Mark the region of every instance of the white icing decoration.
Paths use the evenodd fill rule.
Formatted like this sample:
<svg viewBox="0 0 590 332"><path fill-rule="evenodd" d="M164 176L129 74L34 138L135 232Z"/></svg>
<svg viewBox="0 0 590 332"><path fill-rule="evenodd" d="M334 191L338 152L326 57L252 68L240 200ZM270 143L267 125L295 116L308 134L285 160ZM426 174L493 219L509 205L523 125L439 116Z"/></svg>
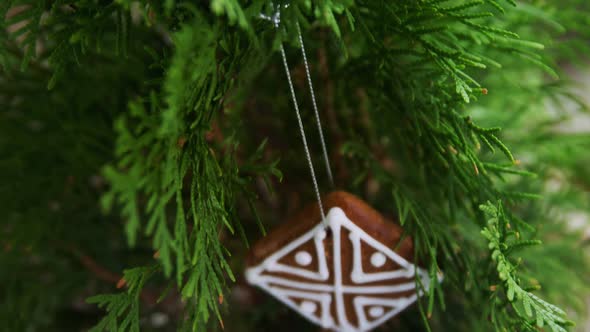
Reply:
<svg viewBox="0 0 590 332"><path fill-rule="evenodd" d="M304 251L300 251L295 255L295 259L296 263L302 266L306 266L312 263L312 257L308 252Z"/></svg>
<svg viewBox="0 0 590 332"><path fill-rule="evenodd" d="M373 253L370 259L371 263L374 267L381 267L385 264L386 260L386 257L380 252L377 252Z"/></svg>
<svg viewBox="0 0 590 332"><path fill-rule="evenodd" d="M369 316L376 318L382 316L384 313L384 308L381 306L374 306L369 309Z"/></svg>
<svg viewBox="0 0 590 332"><path fill-rule="evenodd" d="M316 311L317 307L316 303L309 301L303 301L300 305L300 309L304 312L310 313L314 313Z"/></svg>
<svg viewBox="0 0 590 332"><path fill-rule="evenodd" d="M333 266L329 270L326 260L323 241L327 234L321 221L313 228L270 255L258 265L247 269L245 275L248 282L263 289L312 322L325 328L345 332L358 332L371 330L397 314L414 302L423 294L422 289L416 291L416 282L412 281L393 284L377 285L363 285L368 283L388 281L399 278L413 279L416 273L420 279L424 290L429 290L430 280L427 271L410 263L389 248L370 236L347 217L341 208L332 207L326 216L326 223L333 235ZM341 244L341 228L347 229L350 233L349 239L353 248L353 264L350 278L356 285L343 285L342 277ZM372 266L383 266L388 258L392 260L401 268L396 270L371 273L364 273L361 260L361 242L377 251L371 257ZM297 251L295 259L299 265L309 265L316 256L318 264L317 271L282 264L278 261L295 251L302 245L310 240L314 242L315 252ZM346 315L344 300L344 294L354 294L353 304L358 320L358 326L353 326ZM370 296L372 294L383 294L407 292L413 290L417 292L407 297L387 298ZM265 271L289 274L300 280L264 274ZM337 319L331 316L331 300L335 301ZM297 258L305 253L309 255L310 262L306 264L307 259ZM305 300L299 305L291 298L295 298ZM365 310L368 306L371 318L367 319ZM328 283L331 270L333 274L332 282ZM314 281L300 281L301 277ZM442 275L438 275L438 282L442 281ZM315 306L311 312L311 304ZM319 312L316 304L320 305Z"/></svg>
<svg viewBox="0 0 590 332"><path fill-rule="evenodd" d="M417 300L418 294L414 294L408 297L402 297L394 299L377 298L361 296L358 296L353 300L355 309L359 322L359 331L367 331L372 329L383 323L400 312L408 306ZM374 306L378 305L382 307L384 312L379 318L371 317L375 320L368 320L365 314L364 308L368 306Z"/></svg>
<svg viewBox="0 0 590 332"><path fill-rule="evenodd" d="M351 231L349 238L353 243L354 250L353 251L353 266L351 275L351 279L356 283L366 283L392 279L401 278L412 278L415 274L415 266L407 261L396 253L371 237L355 225L354 226L359 230L356 232ZM361 240L398 264L402 269L390 271L371 273L364 273L362 268L361 251Z"/></svg>

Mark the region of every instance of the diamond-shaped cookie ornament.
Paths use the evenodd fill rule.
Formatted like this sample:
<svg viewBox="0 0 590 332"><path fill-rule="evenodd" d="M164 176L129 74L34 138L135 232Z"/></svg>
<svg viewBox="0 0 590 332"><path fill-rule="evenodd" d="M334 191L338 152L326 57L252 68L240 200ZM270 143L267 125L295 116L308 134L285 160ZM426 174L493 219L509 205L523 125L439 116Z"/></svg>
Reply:
<svg viewBox="0 0 590 332"><path fill-rule="evenodd" d="M413 244L410 237L401 238L402 230L400 226L385 219L382 215L356 196L338 190L323 198L328 228L324 227L317 203L309 206L289 221L273 231L254 245L249 256L245 274L249 283L261 288L310 321L326 329L338 331L369 331L396 315L417 300L422 293L416 290L416 276L420 279L425 290L429 289L430 278L425 270L410 263L413 259Z"/></svg>

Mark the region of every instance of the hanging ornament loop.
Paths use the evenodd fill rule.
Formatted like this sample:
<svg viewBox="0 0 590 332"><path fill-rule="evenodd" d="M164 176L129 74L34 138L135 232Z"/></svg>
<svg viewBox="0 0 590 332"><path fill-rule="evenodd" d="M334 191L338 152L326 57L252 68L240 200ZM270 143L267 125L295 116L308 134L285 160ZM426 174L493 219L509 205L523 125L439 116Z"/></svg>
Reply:
<svg viewBox="0 0 590 332"><path fill-rule="evenodd" d="M280 46L280 51L290 91L292 101L294 106L298 124L304 147L306 157L312 178L314 189L318 203L322 218L322 223L326 228L328 225L321 198L319 187L314 168L299 108L290 72L284 47L281 41ZM320 137L326 168L330 183L333 185L333 179L327 151L315 96L304 46L303 40L299 23L296 23L297 31L305 66L308 85L309 87L317 125ZM271 21L278 31L280 23L280 6L277 6L273 15L271 16L260 14L261 18Z"/></svg>
<svg viewBox="0 0 590 332"><path fill-rule="evenodd" d="M318 184L315 173L304 129L296 97L295 92L290 73L283 45L281 43L280 50L284 67L286 72L291 95L294 106L301 135L303 142L305 152L312 178L315 192L317 199L322 218L322 222L326 228L327 226L327 222L324 211Z"/></svg>
<svg viewBox="0 0 590 332"><path fill-rule="evenodd" d="M297 29L298 37L300 44L308 83L311 97L317 125L320 138L325 165L331 187L334 185L333 177L330 164L326 146L322 128L318 109L314 91L311 77L308 63L305 49L302 35L299 23L297 21L296 25Z"/></svg>

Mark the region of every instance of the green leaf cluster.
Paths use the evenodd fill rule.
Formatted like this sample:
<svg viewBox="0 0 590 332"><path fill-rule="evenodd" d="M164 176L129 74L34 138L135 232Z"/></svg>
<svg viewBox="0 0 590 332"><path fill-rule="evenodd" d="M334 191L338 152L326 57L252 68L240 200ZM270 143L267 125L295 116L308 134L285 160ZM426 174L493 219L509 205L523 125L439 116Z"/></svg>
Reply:
<svg viewBox="0 0 590 332"><path fill-rule="evenodd" d="M503 301L498 293L502 292L505 297L511 305L515 313L521 320L516 320L516 326L510 326L510 322L499 322L493 309L491 318L496 327L504 327L508 323L510 330L516 329L524 331L528 330L535 331L534 325L541 329L546 325L556 332L566 332L565 326L573 324L565 319L566 313L561 309L543 300L526 289L534 289L536 285L524 286L522 281L517 274L517 268L520 263L512 257L514 251L530 246L540 245L542 241L534 240L524 240L520 238L519 232L512 230L508 217L504 214L503 207L500 203L496 205L489 203L480 207L485 213L488 218L488 225L480 232L489 242L488 248L491 252L491 256L498 274L499 280L502 284L502 289L495 288L493 297L500 307Z"/></svg>
<svg viewBox="0 0 590 332"><path fill-rule="evenodd" d="M322 161L298 45L297 24L302 29L338 188L353 192L399 222L414 243L416 263L428 268L434 289L383 329L455 331L569 330L571 325L563 310L579 321L589 289L587 253L579 234L566 228L569 213L588 215L590 134L560 129L577 116L587 115L585 102L572 91L562 64L583 64L589 51L588 4L584 1L417 0L389 1L376 0L214 1L146 0L10 0L0 3L0 89L0 215L5 217L0 227L0 267L0 305L0 318L10 330L67 330L92 328L96 331L151 330L147 315L162 310L172 318L164 329L202 331L225 327L227 331L266 330L316 330L269 298L247 295L258 304L239 302L244 287L241 278L249 243L314 199L277 46L284 43L315 163ZM274 15L278 7L282 21L278 30L260 15ZM145 291L162 295L157 302L146 298ZM320 173L320 188L328 191L328 180ZM119 278L126 289L113 290ZM166 300L178 305L168 313ZM62 317L87 317L80 322ZM91 305L80 303L88 294ZM442 272L444 283L435 282Z"/></svg>
<svg viewBox="0 0 590 332"><path fill-rule="evenodd" d="M149 278L154 271L154 268L144 267L126 270L124 274L124 279L128 289L124 293L105 295L98 295L88 298L88 303L93 303L106 310L108 314L94 327L89 331L101 331L105 330L112 331L140 331L139 318L139 299L142 289ZM118 322L120 317L122 318L120 325Z"/></svg>

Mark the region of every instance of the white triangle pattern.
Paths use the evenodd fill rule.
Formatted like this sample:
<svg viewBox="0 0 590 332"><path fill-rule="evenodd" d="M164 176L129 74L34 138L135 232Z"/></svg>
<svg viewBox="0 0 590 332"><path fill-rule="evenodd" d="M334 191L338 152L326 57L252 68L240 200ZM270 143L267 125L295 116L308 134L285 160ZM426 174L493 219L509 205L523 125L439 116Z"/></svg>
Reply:
<svg viewBox="0 0 590 332"><path fill-rule="evenodd" d="M392 250L374 239L364 232L357 231L361 230L358 226L354 225L358 229L350 232L350 239L353 245L353 269L351 275L351 280L356 283L366 283L392 279L401 278L411 278L416 274L415 266L407 261ZM371 273L364 273L361 260L362 258L362 247L361 242L363 242L369 246L376 250L376 252L392 260L402 268L397 270Z"/></svg>
<svg viewBox="0 0 590 332"><path fill-rule="evenodd" d="M359 331L368 331L380 325L403 310L417 299L417 295L414 294L408 297L402 297L395 299L389 299L361 296L357 296L354 300L355 311L359 321ZM365 307L371 309L380 309L381 312L370 320L366 317Z"/></svg>
<svg viewBox="0 0 590 332"><path fill-rule="evenodd" d="M254 268L257 272L261 272L265 269L272 272L282 272L314 280L323 281L327 280L329 276L329 272L325 256L319 253L324 253L324 246L323 241L326 236L326 232L320 227L315 227L314 229L297 238L265 259L265 261L258 268ZM291 253L303 244L307 242L312 239L313 239L315 246L315 254L318 264L318 271L311 271L307 269L287 265L278 262L284 257Z"/></svg>
<svg viewBox="0 0 590 332"><path fill-rule="evenodd" d="M327 293L315 293L291 289L286 289L278 287L273 287L266 284L260 284L259 286L292 309L294 310L310 321L318 325L326 328L336 326L330 314L330 307L332 299L331 294ZM304 306L298 304L291 298L296 298L306 300L312 300L312 303L319 303L321 306L313 311L305 310ZM319 317L314 314L317 310L321 311ZM311 301L305 301L302 303L308 303Z"/></svg>

